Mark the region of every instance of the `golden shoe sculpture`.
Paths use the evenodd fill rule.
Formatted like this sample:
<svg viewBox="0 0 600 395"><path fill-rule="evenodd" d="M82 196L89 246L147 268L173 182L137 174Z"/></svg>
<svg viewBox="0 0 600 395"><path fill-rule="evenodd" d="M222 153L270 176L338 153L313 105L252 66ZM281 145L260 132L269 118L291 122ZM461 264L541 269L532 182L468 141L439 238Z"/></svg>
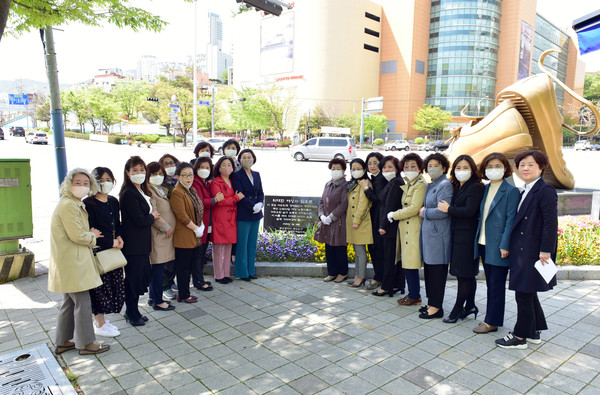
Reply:
<svg viewBox="0 0 600 395"><path fill-rule="evenodd" d="M577 94L545 70L542 63L548 54L558 50L548 50L540 56L539 67L545 74L534 75L519 81L501 91L497 96L497 107L484 118L474 118L469 124L453 130L449 151L450 161L462 154L470 154L478 165L486 154L493 152L501 152L511 159L520 151L534 148L547 152L551 165L544 173L545 181L558 188L572 189L576 182L567 167L562 154L562 126L579 135L588 135L596 133L600 126L600 116L594 105ZM579 132L563 124L563 118L559 111L553 84L551 78L567 92L591 109L596 122L594 129L587 132ZM516 118L515 111L521 116Z"/></svg>

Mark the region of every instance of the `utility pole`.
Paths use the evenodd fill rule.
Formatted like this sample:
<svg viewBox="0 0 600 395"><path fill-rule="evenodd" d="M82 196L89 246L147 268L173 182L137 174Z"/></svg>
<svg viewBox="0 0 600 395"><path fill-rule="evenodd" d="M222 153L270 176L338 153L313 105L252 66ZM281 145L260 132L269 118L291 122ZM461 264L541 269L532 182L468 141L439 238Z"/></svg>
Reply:
<svg viewBox="0 0 600 395"><path fill-rule="evenodd" d="M193 131L193 144L195 147L197 136L197 132L198 128L197 121L198 102L197 79L197 23L198 25L197 16L197 0L194 0L194 45L193 68Z"/></svg>
<svg viewBox="0 0 600 395"><path fill-rule="evenodd" d="M361 117L360 136L360 143L361 147L363 145L364 127L364 114L365 102L365 98L362 98L361 105Z"/></svg>
<svg viewBox="0 0 600 395"><path fill-rule="evenodd" d="M45 48L46 68L49 85L51 116L53 131L58 182L60 186L67 173L66 151L64 135L63 114L61 106L59 82L52 26L49 26L42 30L44 39L43 43Z"/></svg>
<svg viewBox="0 0 600 395"><path fill-rule="evenodd" d="M211 110L211 138L214 138L214 120L215 100L215 96L214 85L211 85L212 89L212 93Z"/></svg>

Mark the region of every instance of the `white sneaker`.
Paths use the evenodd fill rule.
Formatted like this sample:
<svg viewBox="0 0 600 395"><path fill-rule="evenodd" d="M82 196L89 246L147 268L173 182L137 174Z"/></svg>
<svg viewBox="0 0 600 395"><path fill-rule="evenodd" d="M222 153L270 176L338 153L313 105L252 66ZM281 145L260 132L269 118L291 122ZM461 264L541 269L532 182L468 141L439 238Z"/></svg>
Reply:
<svg viewBox="0 0 600 395"><path fill-rule="evenodd" d="M95 335L99 336L108 337L115 337L119 335L120 335L120 333L117 328L108 323L105 323L101 328L97 328L94 322L94 331Z"/></svg>
<svg viewBox="0 0 600 395"><path fill-rule="evenodd" d="M111 324L107 321L106 322L104 326L106 326L110 329L116 332L119 332L118 328L115 325Z"/></svg>

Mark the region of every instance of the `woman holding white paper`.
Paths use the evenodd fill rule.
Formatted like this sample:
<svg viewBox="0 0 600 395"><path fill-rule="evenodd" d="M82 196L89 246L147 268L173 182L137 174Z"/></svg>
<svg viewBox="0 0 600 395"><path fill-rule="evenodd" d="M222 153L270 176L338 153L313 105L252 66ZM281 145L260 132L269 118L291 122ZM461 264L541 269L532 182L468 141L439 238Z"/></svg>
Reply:
<svg viewBox="0 0 600 395"><path fill-rule="evenodd" d="M499 347L523 349L527 348L527 341L538 345L541 341L540 332L547 329L545 317L536 292L551 290L556 283L555 275L548 283L534 266L538 260L543 265L551 265L556 256L558 227L557 193L553 187L545 183L542 176L549 163L547 155L542 152L533 150L521 153L515 159L518 176L526 183L519 203L511 236L510 273L509 289L514 290L517 304L517 320L513 332L501 339L495 340Z"/></svg>

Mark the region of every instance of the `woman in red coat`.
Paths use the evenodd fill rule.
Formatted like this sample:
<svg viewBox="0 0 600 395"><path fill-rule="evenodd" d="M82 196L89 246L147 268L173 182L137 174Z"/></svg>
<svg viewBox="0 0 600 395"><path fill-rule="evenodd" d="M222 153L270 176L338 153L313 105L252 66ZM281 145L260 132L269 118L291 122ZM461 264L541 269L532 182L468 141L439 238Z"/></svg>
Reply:
<svg viewBox="0 0 600 395"><path fill-rule="evenodd" d="M216 281L222 284L226 284L233 281L230 277L231 255L232 244L237 242L237 202L241 200L244 196L241 192L235 192L232 187L230 176L235 168L235 164L231 158L224 156L218 160L213 172L214 179L210 184L210 190L211 194L215 199L220 192L223 196L223 199L215 203L212 214L212 226L213 260L214 276Z"/></svg>

